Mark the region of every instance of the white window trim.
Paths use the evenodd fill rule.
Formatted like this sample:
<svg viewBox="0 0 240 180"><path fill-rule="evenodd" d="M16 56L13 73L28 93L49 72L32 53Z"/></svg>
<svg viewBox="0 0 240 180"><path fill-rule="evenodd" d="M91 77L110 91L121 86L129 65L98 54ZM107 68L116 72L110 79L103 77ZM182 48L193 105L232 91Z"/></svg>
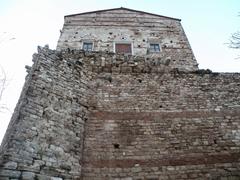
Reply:
<svg viewBox="0 0 240 180"><path fill-rule="evenodd" d="M116 44L131 44L131 55L134 55L133 46L133 42L129 41L117 41L113 42L113 52L116 53L116 46L115 48Z"/></svg>

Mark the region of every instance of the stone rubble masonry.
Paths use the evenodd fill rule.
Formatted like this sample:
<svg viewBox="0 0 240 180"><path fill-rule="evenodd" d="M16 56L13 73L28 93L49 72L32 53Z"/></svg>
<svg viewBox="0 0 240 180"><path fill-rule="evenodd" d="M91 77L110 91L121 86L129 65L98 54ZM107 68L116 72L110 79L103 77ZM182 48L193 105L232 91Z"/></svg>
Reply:
<svg viewBox="0 0 240 180"><path fill-rule="evenodd" d="M50 50L46 48L38 48L38 54L33 54L33 59L34 63L28 75L20 98L13 115L4 139L1 146L1 163L0 178L11 179L35 179L50 180L73 179L80 176L82 167L83 132L84 128L84 124L88 115L87 94L91 92L86 82L89 81L87 76L86 69L78 60L71 59L71 56L67 57L60 53Z"/></svg>
<svg viewBox="0 0 240 180"><path fill-rule="evenodd" d="M214 73L209 70L181 71L173 66L167 61L154 58L148 58L137 56L125 56L112 53L100 52L87 52L69 49L58 51L38 47L38 53L33 55L33 66L27 68L28 74L19 100L0 149L0 180L22 179L45 180L68 180L72 179L95 180L105 179L122 180L191 180L196 179L235 180L240 179L240 73Z"/></svg>
<svg viewBox="0 0 240 180"><path fill-rule="evenodd" d="M115 52L115 43L131 43L133 55L145 57L151 59L155 58L161 61L169 61L170 65L181 70L193 71L198 69L198 65L186 35L179 19L170 18L129 9L125 8L117 8L106 10L65 16L64 21L64 25L61 31L61 34L57 46L57 50L70 48L71 49L83 49L83 42L93 42L93 51L98 51ZM149 51L151 43L160 45L160 53L152 53Z"/></svg>

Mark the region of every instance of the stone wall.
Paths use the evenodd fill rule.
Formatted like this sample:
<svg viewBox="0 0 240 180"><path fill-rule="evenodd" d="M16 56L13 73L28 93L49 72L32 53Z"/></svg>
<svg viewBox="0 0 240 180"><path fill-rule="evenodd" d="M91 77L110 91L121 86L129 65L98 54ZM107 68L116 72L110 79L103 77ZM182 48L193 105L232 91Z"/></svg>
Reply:
<svg viewBox="0 0 240 180"><path fill-rule="evenodd" d="M84 124L86 120L88 112L86 94L88 94L88 86L85 81L89 81L84 68L78 61L65 56L60 53L50 50L46 48L38 48L38 54L34 54L33 58L34 64L26 78L26 82L23 88L22 93L1 146L0 173L0 179L38 179L45 180L52 179L56 180L65 179L73 179L80 176L82 167L82 156Z"/></svg>
<svg viewBox="0 0 240 180"><path fill-rule="evenodd" d="M82 49L83 43L87 41L93 42L94 47L93 51L100 51L115 52L114 43L132 43L133 55L142 56L150 58L157 58L163 61L170 60L175 68L178 68L184 70L197 70L197 63L187 38L185 34L179 19L177 19L131 10L124 8L118 8L116 9L99 11L66 16L65 15L64 25L58 42L57 49L59 50L68 48L75 49ZM150 43L155 43L160 44L161 52L159 53L150 53L149 50Z"/></svg>
<svg viewBox="0 0 240 180"><path fill-rule="evenodd" d="M240 133L239 129L240 125L240 73L213 73L209 70L201 70L184 72L171 66L171 61L162 61L156 58L147 58L136 56L122 56L111 53L97 52L85 52L78 50L53 51L46 48L39 48L39 52L33 58L34 64L30 69L20 98L1 146L0 171L0 179L6 180L15 179L51 179L55 180L80 179L113 179L136 180L146 179L150 180L165 179L208 179L231 180L240 178Z"/></svg>
<svg viewBox="0 0 240 180"><path fill-rule="evenodd" d="M97 90L95 97L92 97L91 102L95 109L91 113L85 129L83 178L86 179L129 179L149 179L153 180L162 179L217 179L221 177L235 177L239 180L240 156L240 133L239 129L240 125L240 95L240 74L221 74L204 72L203 74L199 71L191 73L182 73L174 71L162 74L156 73L131 73L109 74L101 73L96 75L95 86Z"/></svg>

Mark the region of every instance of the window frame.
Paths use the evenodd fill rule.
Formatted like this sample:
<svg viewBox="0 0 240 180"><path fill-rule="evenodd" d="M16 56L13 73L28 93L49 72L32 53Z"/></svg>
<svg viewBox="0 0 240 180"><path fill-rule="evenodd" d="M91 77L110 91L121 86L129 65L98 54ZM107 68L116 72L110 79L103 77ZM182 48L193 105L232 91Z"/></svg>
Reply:
<svg viewBox="0 0 240 180"><path fill-rule="evenodd" d="M116 53L116 44L127 44L131 46L131 53L125 53L123 54L129 55L133 55L134 54L133 49L133 43L128 41L127 42L125 41L115 41L117 42L113 42L113 52Z"/></svg>
<svg viewBox="0 0 240 180"><path fill-rule="evenodd" d="M149 43L149 52L152 53L160 53L161 52L161 48L160 43ZM151 48L151 46L154 46L154 48ZM156 48L157 47L159 48Z"/></svg>
<svg viewBox="0 0 240 180"><path fill-rule="evenodd" d="M82 45L82 49L85 51L89 52L93 51L94 45L95 44L91 41L83 41ZM86 44L91 44L92 46L91 45L91 49L90 51L87 47L87 50L84 49L84 45ZM88 45L86 46L88 47Z"/></svg>

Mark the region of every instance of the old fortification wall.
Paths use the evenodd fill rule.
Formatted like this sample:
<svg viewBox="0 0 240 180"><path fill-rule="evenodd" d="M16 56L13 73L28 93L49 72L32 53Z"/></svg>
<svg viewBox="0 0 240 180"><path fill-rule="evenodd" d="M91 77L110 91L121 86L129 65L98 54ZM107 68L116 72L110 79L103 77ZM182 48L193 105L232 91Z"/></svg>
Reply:
<svg viewBox="0 0 240 180"><path fill-rule="evenodd" d="M148 59L133 56L129 57L100 52L64 51L59 52L50 50L46 48L39 48L39 53L34 55L34 63L27 77L24 88L1 147L0 178L5 179L53 179L57 180L70 179L122 179L126 180L143 179L218 179L222 180L239 178L240 159L240 103L240 75L236 73L213 73L209 71L181 72L177 69L170 68L169 61L161 61L157 59Z"/></svg>
<svg viewBox="0 0 240 180"><path fill-rule="evenodd" d="M112 179L116 178L137 179L149 179L153 180L164 179L221 179L234 178L239 179L239 165L240 133L239 129L240 123L240 113L239 94L240 74L218 74L214 73L206 74L199 71L197 73L183 73L176 72L162 73L131 73L109 74L101 73L96 75L95 86L97 90L96 94L91 100L92 106L96 108L91 113L85 129L83 175L84 179Z"/></svg>
<svg viewBox="0 0 240 180"><path fill-rule="evenodd" d="M121 8L111 10L94 12L65 16L63 29L61 31L61 35L58 42L57 49L59 50L68 48L73 49L83 49L83 42L93 42L93 51L100 51L115 52L115 43L132 43L132 51L133 55L143 56L150 58L157 58L161 60L169 60L173 63L170 66L184 70L196 70L198 69L196 60L193 53L187 38L185 34L179 19L175 19L162 16L146 14L146 13ZM153 53L149 52L150 44L152 43L160 45L161 53Z"/></svg>
<svg viewBox="0 0 240 180"><path fill-rule="evenodd" d="M88 112L87 101L86 96L90 92L87 84L88 78L86 75L86 70L79 61L63 54L50 50L46 48L38 48L38 54L34 54L33 59L34 63L28 75L20 98L1 146L0 173L0 179L37 179L46 180L51 179L58 180L62 179L56 177L61 177L64 179L72 179L80 176L82 167L82 153L83 131Z"/></svg>

